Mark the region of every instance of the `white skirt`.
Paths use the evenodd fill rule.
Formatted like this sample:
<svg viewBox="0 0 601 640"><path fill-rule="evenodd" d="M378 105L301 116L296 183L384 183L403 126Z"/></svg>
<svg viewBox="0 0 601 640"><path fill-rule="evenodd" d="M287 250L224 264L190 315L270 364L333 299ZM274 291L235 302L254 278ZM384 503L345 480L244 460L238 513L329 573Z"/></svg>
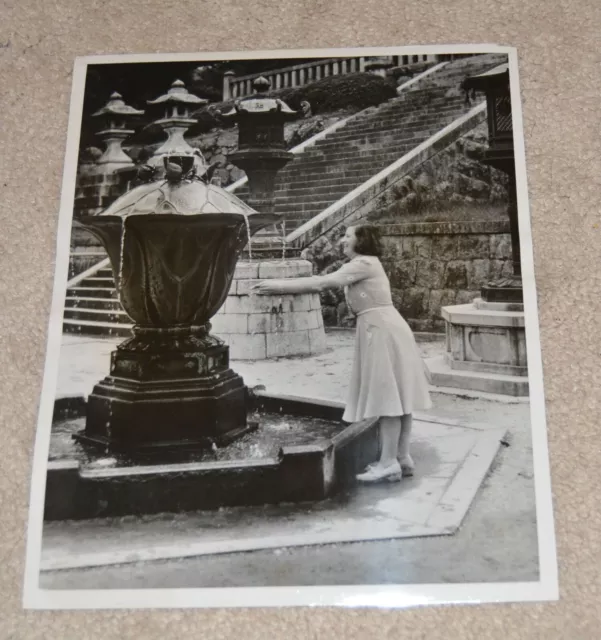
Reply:
<svg viewBox="0 0 601 640"><path fill-rule="evenodd" d="M393 306L370 309L357 315L355 353L347 399L343 420L347 422L356 422L366 418L388 416L397 416L430 409L432 405L424 362L410 327Z"/></svg>

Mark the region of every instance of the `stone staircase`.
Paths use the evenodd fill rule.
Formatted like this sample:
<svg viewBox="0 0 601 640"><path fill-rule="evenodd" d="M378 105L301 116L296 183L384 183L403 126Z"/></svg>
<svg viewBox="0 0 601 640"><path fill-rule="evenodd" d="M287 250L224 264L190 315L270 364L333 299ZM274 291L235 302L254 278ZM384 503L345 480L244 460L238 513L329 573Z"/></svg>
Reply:
<svg viewBox="0 0 601 640"><path fill-rule="evenodd" d="M453 61L398 97L374 109L370 109L350 120L347 124L321 139L303 153L296 156L292 162L278 174L275 193L275 212L286 215L286 233L290 233L439 131L469 110L465 97L458 89L465 76L484 72L506 61L506 55L492 54ZM245 184L234 193L243 200L249 196L248 188ZM450 90L455 90L455 97L448 96Z"/></svg>
<svg viewBox="0 0 601 640"><path fill-rule="evenodd" d="M295 158L278 176L276 184L275 205L276 212L287 214L286 230L288 234L333 204L468 111L463 94L458 89L465 76L482 73L506 62L505 54L489 54L460 59L449 63L402 94L376 108L371 108L350 119L346 124L317 142ZM83 335L130 336L131 322L118 301L110 267L104 267L67 290L64 319L64 332ZM244 185L234 192L244 201L248 196L248 187Z"/></svg>
<svg viewBox="0 0 601 640"><path fill-rule="evenodd" d="M127 337L131 335L131 321L121 306L118 300L111 268L107 266L100 269L90 277L85 278L67 290L63 323L64 332L68 333L86 335L120 336Z"/></svg>

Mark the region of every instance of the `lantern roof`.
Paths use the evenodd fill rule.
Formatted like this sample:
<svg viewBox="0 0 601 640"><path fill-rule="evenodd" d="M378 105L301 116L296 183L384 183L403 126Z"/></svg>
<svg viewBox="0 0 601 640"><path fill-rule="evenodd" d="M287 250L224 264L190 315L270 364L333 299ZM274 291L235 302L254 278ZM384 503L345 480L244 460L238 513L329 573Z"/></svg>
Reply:
<svg viewBox="0 0 601 640"><path fill-rule="evenodd" d="M111 95L109 100L106 105L91 115L95 116L109 115L128 116L140 116L144 114L144 110L138 110L128 105L126 105L121 95L117 92L113 92Z"/></svg>
<svg viewBox="0 0 601 640"><path fill-rule="evenodd" d="M483 91L489 88L503 86L508 86L509 82L509 66L507 63L498 66L484 73L469 77L464 80L461 87L466 90L478 90Z"/></svg>
<svg viewBox="0 0 601 640"><path fill-rule="evenodd" d="M282 115L286 119L291 119L296 116L297 112L291 109L283 100L270 96L271 82L262 75L254 80L252 85L255 93L249 96L236 100L234 104L234 108L228 112L221 115L224 117L233 117L240 113L254 114L269 113L277 113Z"/></svg>
<svg viewBox="0 0 601 640"><path fill-rule="evenodd" d="M175 80L167 93L160 96L154 100L148 100L147 103L151 105L166 103L202 105L207 104L208 100L200 98L199 97L188 92L184 84L181 80Z"/></svg>

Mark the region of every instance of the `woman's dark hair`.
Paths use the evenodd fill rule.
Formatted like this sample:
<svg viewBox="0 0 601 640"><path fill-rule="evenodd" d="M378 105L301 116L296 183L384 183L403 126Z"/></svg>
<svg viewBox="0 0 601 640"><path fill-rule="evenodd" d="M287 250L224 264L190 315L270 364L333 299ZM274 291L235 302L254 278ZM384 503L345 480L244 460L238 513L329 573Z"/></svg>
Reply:
<svg viewBox="0 0 601 640"><path fill-rule="evenodd" d="M354 227L356 240L356 244L354 248L355 253L362 255L380 257L382 254L382 244L378 227L370 225L358 225Z"/></svg>

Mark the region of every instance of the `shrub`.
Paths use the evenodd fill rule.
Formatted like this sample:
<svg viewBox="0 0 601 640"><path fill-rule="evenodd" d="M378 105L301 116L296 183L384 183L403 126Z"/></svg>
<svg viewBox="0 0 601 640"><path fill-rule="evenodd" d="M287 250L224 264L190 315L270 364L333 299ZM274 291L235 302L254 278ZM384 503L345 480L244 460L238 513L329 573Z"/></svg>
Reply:
<svg viewBox="0 0 601 640"><path fill-rule="evenodd" d="M309 101L313 114L321 114L344 110L356 111L380 104L396 96L396 86L393 80L366 73L356 73L328 77L301 87L287 88L270 92L271 96L283 100L290 108L299 112L297 117L302 118L300 105L304 101ZM226 128L235 124L219 116L219 112L228 112L234 105L234 100L229 101L213 103L202 108L192 115L198 121L188 132L188 136L196 136L216 128Z"/></svg>
<svg viewBox="0 0 601 640"><path fill-rule="evenodd" d="M328 77L301 87L283 89L272 93L282 99L293 109L298 110L302 101L308 101L311 106L313 113L324 113L344 109L350 109L354 108L358 110L378 105L396 96L396 85L392 80L366 73L355 73Z"/></svg>

